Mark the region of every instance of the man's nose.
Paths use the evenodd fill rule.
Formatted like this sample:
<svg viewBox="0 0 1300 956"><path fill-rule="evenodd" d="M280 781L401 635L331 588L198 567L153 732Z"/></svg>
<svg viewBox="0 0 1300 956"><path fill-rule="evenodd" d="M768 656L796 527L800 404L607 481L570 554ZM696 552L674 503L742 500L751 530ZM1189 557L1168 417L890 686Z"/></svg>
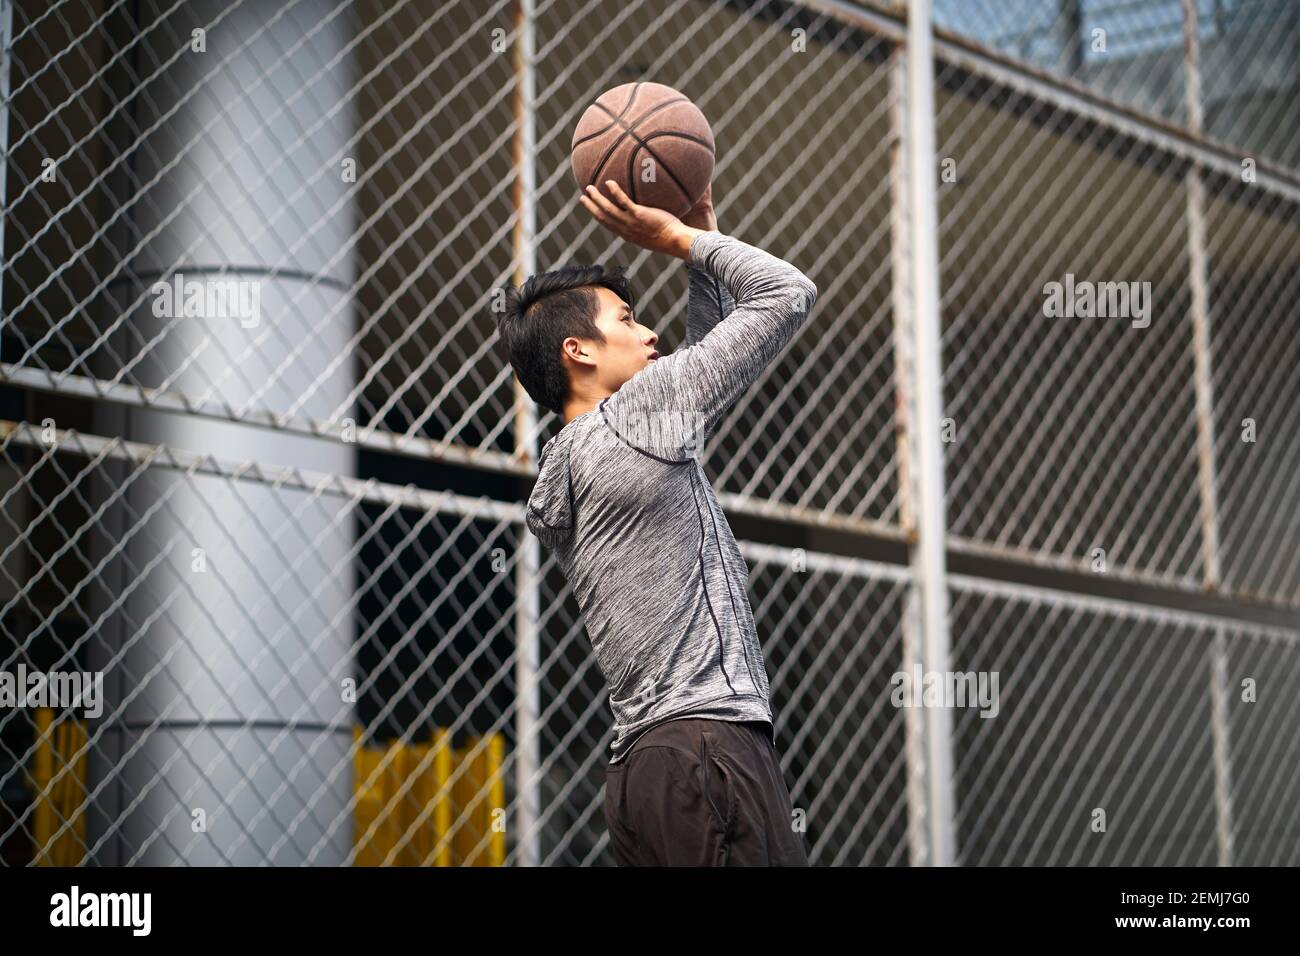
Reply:
<svg viewBox="0 0 1300 956"><path fill-rule="evenodd" d="M657 334L652 331L653 330L648 330L648 334L645 341L649 345L653 345L657 342L658 338Z"/></svg>

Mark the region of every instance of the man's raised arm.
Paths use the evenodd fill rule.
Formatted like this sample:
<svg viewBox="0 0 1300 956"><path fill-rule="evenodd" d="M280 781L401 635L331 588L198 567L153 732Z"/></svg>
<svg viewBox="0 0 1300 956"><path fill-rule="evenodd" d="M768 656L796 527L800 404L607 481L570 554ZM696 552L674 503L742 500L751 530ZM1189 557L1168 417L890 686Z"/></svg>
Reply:
<svg viewBox="0 0 1300 956"><path fill-rule="evenodd" d="M687 263L688 283L687 324L686 345L694 345L704 338L718 322L726 318L735 309L735 302L730 292L719 280L693 264Z"/></svg>
<svg viewBox="0 0 1300 956"><path fill-rule="evenodd" d="M688 256L686 260L688 287L686 344L691 345L696 344L720 321L728 316L736 305L729 290L718 280L691 263ZM720 231L713 203L712 183L710 183L696 204L681 220L684 225L705 231Z"/></svg>
<svg viewBox="0 0 1300 956"><path fill-rule="evenodd" d="M734 301L734 308L696 341L658 360L630 379L603 405L608 423L631 444L671 461L697 454L720 417L789 343L816 300L817 288L809 278L792 265L760 249L718 232L698 232L690 242L687 261L710 282L716 280ZM637 441L637 429L650 436L653 442Z"/></svg>
<svg viewBox="0 0 1300 956"><path fill-rule="evenodd" d="M580 201L611 231L645 248L674 255L729 291L735 307L697 340L649 364L600 404L607 424L630 445L667 461L683 461L698 454L710 428L790 341L818 297L816 285L795 266L729 235L688 226L671 214L634 203L610 180L612 202L590 186Z"/></svg>

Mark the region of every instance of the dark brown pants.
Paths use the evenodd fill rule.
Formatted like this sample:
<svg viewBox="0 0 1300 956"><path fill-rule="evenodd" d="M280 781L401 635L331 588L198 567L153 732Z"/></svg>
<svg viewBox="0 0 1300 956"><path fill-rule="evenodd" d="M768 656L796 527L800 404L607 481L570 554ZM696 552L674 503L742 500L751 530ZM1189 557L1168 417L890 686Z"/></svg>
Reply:
<svg viewBox="0 0 1300 956"><path fill-rule="evenodd" d="M767 722L736 722L688 717L659 724L642 735L619 763L607 766L605 813L614 852L621 866L809 866L802 832L796 831L793 809Z"/></svg>

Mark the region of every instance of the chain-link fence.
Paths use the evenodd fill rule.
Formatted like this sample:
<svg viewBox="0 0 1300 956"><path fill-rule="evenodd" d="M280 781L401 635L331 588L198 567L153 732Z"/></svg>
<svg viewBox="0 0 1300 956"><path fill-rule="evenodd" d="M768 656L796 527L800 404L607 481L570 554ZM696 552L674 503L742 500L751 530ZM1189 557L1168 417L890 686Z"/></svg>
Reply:
<svg viewBox="0 0 1300 956"><path fill-rule="evenodd" d="M751 564L750 594L771 680L778 747L815 864L1295 864L1300 607L1300 134L1300 4L1286 0L1055 0L1049 3L933 2L933 66L909 35L906 5L762 0L198 3L0 0L3 271L0 287L0 672L41 691L0 700L0 858L10 864L236 863L398 865L610 864L602 803L611 728L605 689L569 585L521 523L537 447L563 423L523 397L495 347L494 289L560 263L615 260L631 267L640 312L670 346L684 339L685 273L604 234L576 204L567 155L572 126L595 95L629 79L652 78L690 94L715 129L719 228L795 263L818 283L819 301L801 332L716 430L704 462ZM899 705L898 678L921 669L999 681L987 706L954 708L950 731L933 734L927 707ZM928 161L915 119L933 125L934 191L910 171ZM937 297L938 336L924 338L925 292ZM936 269L915 229L933 211ZM961 574L922 556L933 533ZM944 467L925 471L925 444L938 434ZM925 394L941 397L941 421L924 418ZM944 498L931 508L921 486L938 478Z"/></svg>
<svg viewBox="0 0 1300 956"><path fill-rule="evenodd" d="M1300 663L1293 631L1233 625L1195 615L972 579L953 579L953 669L998 673L1001 705L989 720L977 709L957 709L954 751L960 862L970 865L1296 865L1294 812L1296 741L1300 712L1291 693ZM1260 698L1277 696L1270 707L1242 706L1255 690L1242 688L1243 681L1258 682Z"/></svg>

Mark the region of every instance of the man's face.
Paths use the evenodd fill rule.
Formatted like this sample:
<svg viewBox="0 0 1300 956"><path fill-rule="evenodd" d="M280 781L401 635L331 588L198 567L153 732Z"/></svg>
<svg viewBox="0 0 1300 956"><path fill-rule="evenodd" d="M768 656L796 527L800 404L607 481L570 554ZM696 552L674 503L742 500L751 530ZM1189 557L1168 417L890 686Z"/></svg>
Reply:
<svg viewBox="0 0 1300 956"><path fill-rule="evenodd" d="M616 294L603 286L593 287L600 302L596 324L606 338L604 345L597 341L583 341L582 347L596 367L599 384L610 391L615 391L657 357L655 346L658 337L652 330L637 323L634 311Z"/></svg>

